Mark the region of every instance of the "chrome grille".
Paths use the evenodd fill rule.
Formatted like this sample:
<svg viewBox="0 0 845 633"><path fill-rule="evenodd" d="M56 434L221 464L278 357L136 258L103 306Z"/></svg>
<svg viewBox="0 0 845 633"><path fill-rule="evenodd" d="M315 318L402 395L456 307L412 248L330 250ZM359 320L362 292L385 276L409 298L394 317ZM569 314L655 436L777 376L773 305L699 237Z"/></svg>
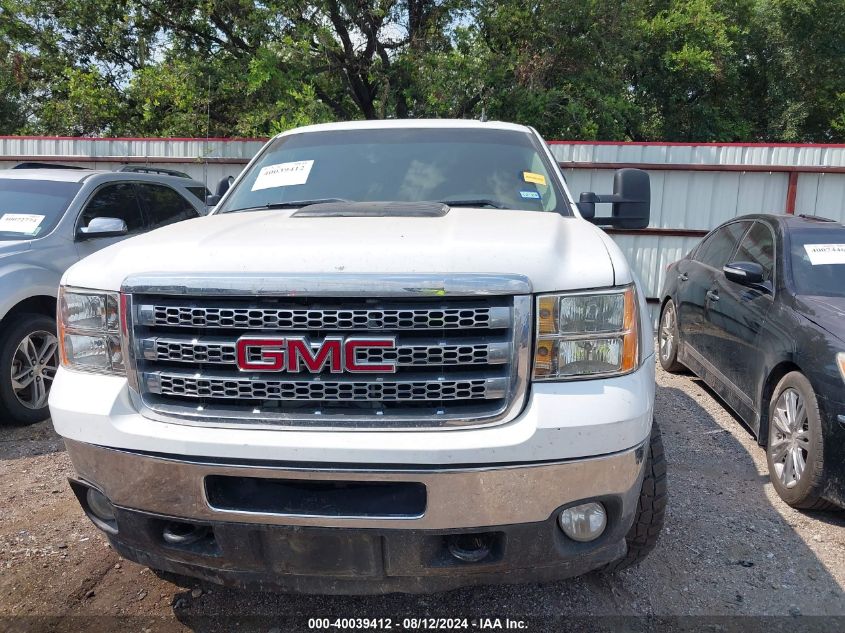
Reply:
<svg viewBox="0 0 845 633"><path fill-rule="evenodd" d="M509 309L501 307L398 309L335 309L283 308L230 308L178 305L144 304L138 310L140 324L156 327L209 328L313 331L318 330L382 330L482 329L506 326L509 319Z"/></svg>
<svg viewBox="0 0 845 633"><path fill-rule="evenodd" d="M524 398L530 341L529 296L486 296L386 298L263 296L169 294L158 287L153 295L150 291L131 293L129 318L132 377L146 415L161 420L220 426L244 425L319 428L419 428L493 424L508 419ZM395 363L396 373L332 374L327 368L321 373L239 371L235 344L241 336L304 336L316 347L327 337L367 336L376 333L395 339L395 349L359 349L357 361L364 364Z"/></svg>

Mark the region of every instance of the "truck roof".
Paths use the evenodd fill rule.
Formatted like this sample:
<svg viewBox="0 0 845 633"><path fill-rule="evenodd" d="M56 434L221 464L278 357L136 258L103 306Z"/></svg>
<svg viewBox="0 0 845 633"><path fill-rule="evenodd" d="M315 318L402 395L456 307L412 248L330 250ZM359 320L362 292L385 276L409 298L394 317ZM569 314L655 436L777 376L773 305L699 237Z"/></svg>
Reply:
<svg viewBox="0 0 845 633"><path fill-rule="evenodd" d="M293 134L326 131L378 129L417 129L421 128L434 129L483 129L506 130L529 133L530 129L526 126L511 123L496 121L484 121L465 119L390 119L388 120L363 120L312 125L295 128L281 133L277 137Z"/></svg>

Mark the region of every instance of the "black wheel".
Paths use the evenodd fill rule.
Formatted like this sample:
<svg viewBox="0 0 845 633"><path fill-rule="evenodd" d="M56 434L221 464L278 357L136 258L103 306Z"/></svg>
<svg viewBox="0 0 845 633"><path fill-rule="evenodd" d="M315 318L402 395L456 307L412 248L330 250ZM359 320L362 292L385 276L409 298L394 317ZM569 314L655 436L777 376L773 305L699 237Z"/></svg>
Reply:
<svg viewBox="0 0 845 633"><path fill-rule="evenodd" d="M799 372L791 372L782 378L776 387L769 405L769 425L766 452L770 478L779 496L792 507L811 510L835 509L833 504L820 498L824 480L824 445L820 414L814 390L805 376Z"/></svg>
<svg viewBox="0 0 845 633"><path fill-rule="evenodd" d="M639 563L654 549L663 527L666 507L668 500L668 491L666 477L666 466L660 429L655 421L652 428L646 465L634 522L626 537L628 549L626 556L604 567L602 571L606 573L612 573Z"/></svg>
<svg viewBox="0 0 845 633"><path fill-rule="evenodd" d="M58 346L55 320L43 315L31 313L18 315L6 325L0 336L0 423L26 425L41 421L49 417L47 399L58 365Z"/></svg>
<svg viewBox="0 0 845 633"><path fill-rule="evenodd" d="M658 355L661 366L666 371L672 373L679 373L686 369L677 359L678 350L680 341L678 328L677 311L673 300L669 299L663 307L661 314L658 331Z"/></svg>

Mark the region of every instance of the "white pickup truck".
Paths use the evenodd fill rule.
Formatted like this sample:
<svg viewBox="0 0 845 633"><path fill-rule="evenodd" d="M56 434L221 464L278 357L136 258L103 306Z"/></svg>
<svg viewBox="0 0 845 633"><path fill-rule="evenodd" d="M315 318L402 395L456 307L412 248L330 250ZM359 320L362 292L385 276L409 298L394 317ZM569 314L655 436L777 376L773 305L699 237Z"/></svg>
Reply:
<svg viewBox="0 0 845 633"><path fill-rule="evenodd" d="M653 420L654 383L653 335L642 290L620 250L596 224L640 229L649 223L649 176L635 169L616 172L613 195L583 194L576 204L548 147L532 128L502 123L467 121L382 121L321 125L292 130L273 138L243 171L211 215L169 226L105 249L72 266L63 277L58 308L61 363L49 400L54 427L64 437L78 477L70 482L84 510L122 555L157 570L228 584L324 593L426 592L473 584L553 580L600 568L611 571L636 563L655 546L667 498L661 438ZM612 202L612 216L596 218L596 202Z"/></svg>

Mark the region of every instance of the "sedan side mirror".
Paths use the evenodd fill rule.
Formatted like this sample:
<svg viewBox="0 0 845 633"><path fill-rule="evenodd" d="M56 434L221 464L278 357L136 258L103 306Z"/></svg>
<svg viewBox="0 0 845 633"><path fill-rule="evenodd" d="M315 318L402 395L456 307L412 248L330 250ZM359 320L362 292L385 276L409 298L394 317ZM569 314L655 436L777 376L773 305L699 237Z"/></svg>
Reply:
<svg viewBox="0 0 845 633"><path fill-rule="evenodd" d="M610 226L625 229L643 229L648 226L650 219L650 181L648 173L639 169L625 168L616 171L614 178L614 193L610 195L599 195L592 192L581 193L578 207L582 216L589 221L601 226ZM612 203L612 217L595 217L595 203Z"/></svg>
<svg viewBox="0 0 845 633"><path fill-rule="evenodd" d="M727 279L736 283L747 286L758 286L764 282L764 269L759 263L751 262L738 261L729 263L723 267L723 271Z"/></svg>
<svg viewBox="0 0 845 633"><path fill-rule="evenodd" d="M128 234L128 228L126 222L122 219L110 217L95 217L89 223L87 227L80 227L77 236L80 239L88 239L119 236Z"/></svg>

